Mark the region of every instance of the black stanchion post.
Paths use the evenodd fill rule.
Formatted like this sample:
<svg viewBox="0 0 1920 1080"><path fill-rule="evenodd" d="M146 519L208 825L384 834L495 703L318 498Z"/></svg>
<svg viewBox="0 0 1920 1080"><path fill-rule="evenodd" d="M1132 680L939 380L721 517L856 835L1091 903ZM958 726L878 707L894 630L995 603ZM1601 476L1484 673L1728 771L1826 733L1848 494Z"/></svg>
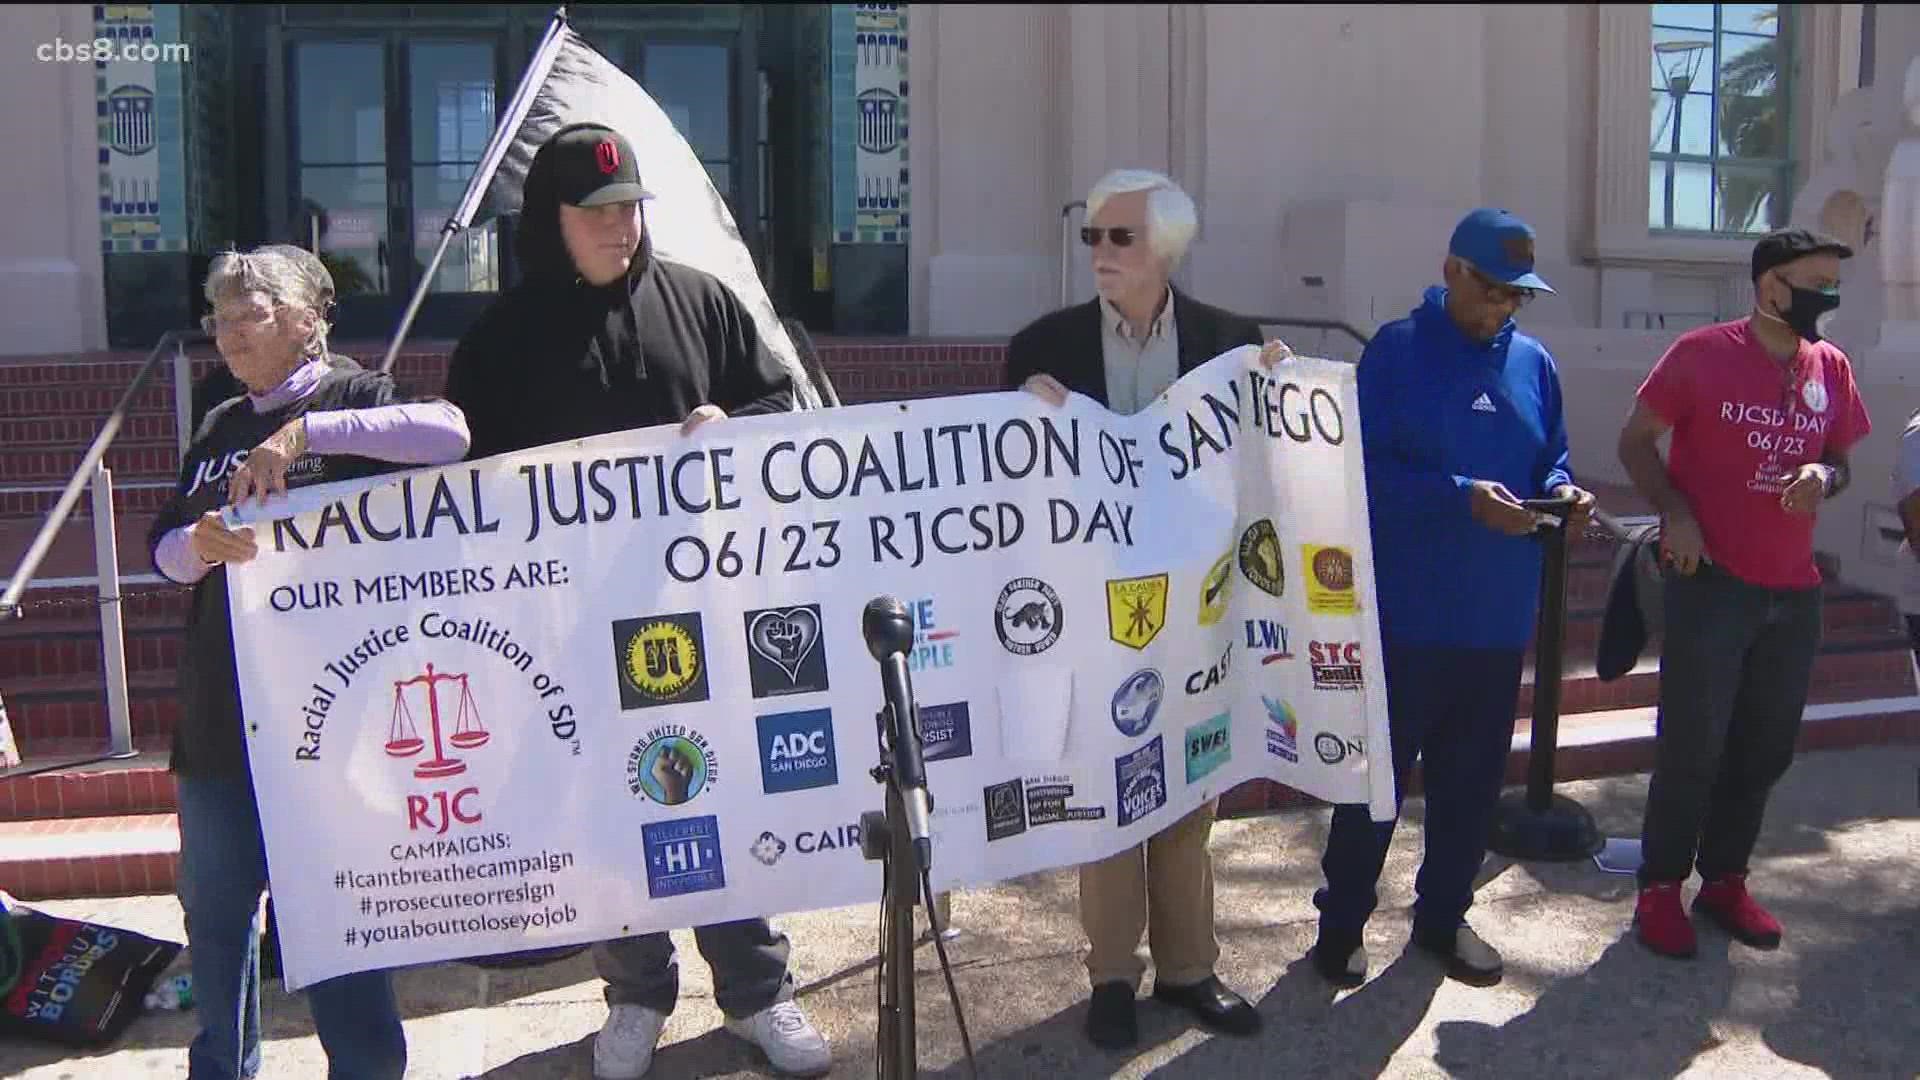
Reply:
<svg viewBox="0 0 1920 1080"><path fill-rule="evenodd" d="M1535 533L1544 544L1540 604L1536 637L1528 782L1524 792L1504 795L1497 806L1488 847L1500 855L1524 861L1578 861L1598 852L1603 843L1591 814L1581 804L1553 792L1559 715L1561 710L1567 574L1571 547L1566 525L1570 504L1556 501L1527 504L1555 519Z"/></svg>

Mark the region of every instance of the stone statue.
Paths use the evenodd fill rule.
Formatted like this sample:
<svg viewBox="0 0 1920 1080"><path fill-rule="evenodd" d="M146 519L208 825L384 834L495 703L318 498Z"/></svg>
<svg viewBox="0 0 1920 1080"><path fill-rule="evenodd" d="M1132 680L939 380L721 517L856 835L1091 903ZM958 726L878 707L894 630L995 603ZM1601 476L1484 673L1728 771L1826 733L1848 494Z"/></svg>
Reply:
<svg viewBox="0 0 1920 1080"><path fill-rule="evenodd" d="M1893 344L1893 338L1905 342L1920 342L1920 56L1908 64L1904 85L1905 127L1888 163L1875 227L1884 302L1882 344Z"/></svg>

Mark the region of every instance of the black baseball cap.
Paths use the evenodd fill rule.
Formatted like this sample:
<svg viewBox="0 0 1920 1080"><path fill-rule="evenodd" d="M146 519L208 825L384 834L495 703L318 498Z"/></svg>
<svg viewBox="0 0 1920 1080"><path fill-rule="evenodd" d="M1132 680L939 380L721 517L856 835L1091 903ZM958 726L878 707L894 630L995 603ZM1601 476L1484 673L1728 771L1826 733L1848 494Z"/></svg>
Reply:
<svg viewBox="0 0 1920 1080"><path fill-rule="evenodd" d="M1854 253L1851 247L1838 239L1801 228L1790 228L1771 232L1757 242L1752 252L1751 277L1756 282L1767 271L1812 254L1833 254L1842 259L1851 258Z"/></svg>
<svg viewBox="0 0 1920 1080"><path fill-rule="evenodd" d="M631 143L619 132L605 125L594 123L576 123L559 129L537 152L535 164L549 169L555 191L560 201L578 207L593 207L611 203L649 199L654 196L642 185Z"/></svg>

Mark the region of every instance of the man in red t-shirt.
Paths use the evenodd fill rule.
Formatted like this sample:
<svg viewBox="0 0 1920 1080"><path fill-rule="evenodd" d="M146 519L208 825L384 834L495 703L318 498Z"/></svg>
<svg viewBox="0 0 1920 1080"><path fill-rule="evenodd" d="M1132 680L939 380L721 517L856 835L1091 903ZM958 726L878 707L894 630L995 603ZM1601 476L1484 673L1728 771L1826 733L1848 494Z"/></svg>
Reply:
<svg viewBox="0 0 1920 1080"><path fill-rule="evenodd" d="M1754 315L1746 319L1701 328L1679 336L1647 376L1619 443L1619 456L1638 490L1661 514L1665 617L1656 758L1643 820L1643 860L1635 919L1641 942L1660 954L1688 958L1696 951L1695 932L1681 903L1680 887L1696 868L1705 882L1692 905L1748 945L1773 949L1781 938L1781 925L1749 895L1744 882L1771 788L1792 762L1822 628L1821 579L1811 542L1818 505L1848 484L1848 453L1871 429L1846 356L1821 336L1825 317L1837 307L1840 263L1853 252L1838 240L1795 229L1768 234L1753 250ZM1672 431L1670 461L1662 462L1657 440Z"/></svg>

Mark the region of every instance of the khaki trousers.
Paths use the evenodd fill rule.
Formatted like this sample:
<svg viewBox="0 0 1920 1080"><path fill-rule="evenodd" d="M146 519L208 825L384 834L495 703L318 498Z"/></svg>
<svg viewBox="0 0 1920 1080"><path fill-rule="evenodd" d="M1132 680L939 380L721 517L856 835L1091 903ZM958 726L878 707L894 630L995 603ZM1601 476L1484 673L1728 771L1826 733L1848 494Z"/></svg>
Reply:
<svg viewBox="0 0 1920 1080"><path fill-rule="evenodd" d="M1089 942L1087 965L1092 986L1120 980L1138 991L1146 966L1139 949L1142 932L1147 931L1157 983L1181 986L1194 984L1213 974L1219 953L1215 931L1214 878L1208 842L1218 804L1214 799L1141 845L1079 868L1081 921Z"/></svg>

